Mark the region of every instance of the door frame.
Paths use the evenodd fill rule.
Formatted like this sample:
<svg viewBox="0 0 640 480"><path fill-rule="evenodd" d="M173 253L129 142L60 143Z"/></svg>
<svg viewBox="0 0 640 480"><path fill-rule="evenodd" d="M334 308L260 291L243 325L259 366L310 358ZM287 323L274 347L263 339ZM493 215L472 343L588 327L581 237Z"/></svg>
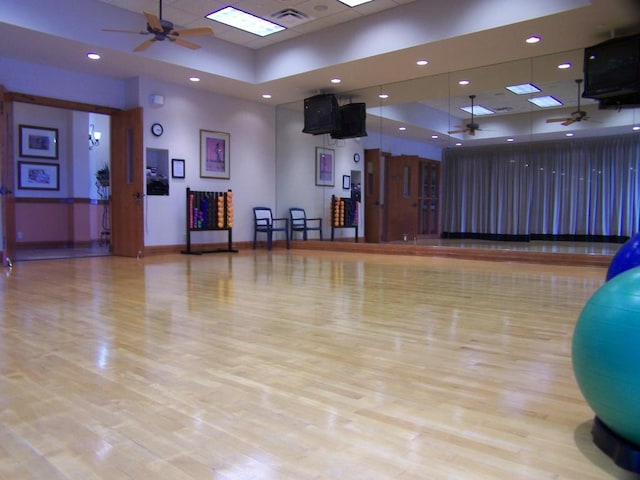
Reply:
<svg viewBox="0 0 640 480"><path fill-rule="evenodd" d="M116 108L59 99L16 92L5 91L0 84L2 115L0 122L0 127L6 140L4 143L0 135L0 163L0 180L5 180L0 185L4 185L5 189L11 192L15 191L15 177L14 172L15 158L13 138L14 127L12 115L14 102L18 102L78 111L108 115L111 119L111 129L118 126L118 116L123 110ZM6 236L5 247L2 251L2 261L5 266L7 257L11 258L15 257L16 242L15 235L15 203L13 193L8 193L2 200L3 213L2 218L2 234ZM111 227L125 230L143 224L143 218L135 218L135 225L129 225L113 216ZM142 130L142 123L140 114L140 124L135 126L140 133ZM140 246L136 244L136 249L140 251ZM142 210L139 215L143 215Z"/></svg>

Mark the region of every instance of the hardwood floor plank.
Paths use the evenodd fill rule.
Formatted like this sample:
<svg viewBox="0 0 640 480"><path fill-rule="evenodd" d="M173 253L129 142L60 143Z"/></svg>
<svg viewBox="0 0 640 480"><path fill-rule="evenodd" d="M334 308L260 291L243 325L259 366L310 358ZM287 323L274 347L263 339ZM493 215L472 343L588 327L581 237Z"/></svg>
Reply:
<svg viewBox="0 0 640 480"><path fill-rule="evenodd" d="M583 305L604 280L606 270L601 267L539 265L422 257L276 249L207 256L160 255L139 260L114 257L100 257L18 263L0 279L0 478L70 480L101 479L294 479L541 479L592 480L633 478L592 445L588 426L594 416L575 383L571 363L571 334Z"/></svg>

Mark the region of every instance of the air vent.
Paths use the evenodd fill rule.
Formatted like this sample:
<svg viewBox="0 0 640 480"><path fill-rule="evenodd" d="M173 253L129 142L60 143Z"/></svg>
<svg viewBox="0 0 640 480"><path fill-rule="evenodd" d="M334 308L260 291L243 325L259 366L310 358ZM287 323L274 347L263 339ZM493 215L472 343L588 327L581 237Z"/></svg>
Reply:
<svg viewBox="0 0 640 480"><path fill-rule="evenodd" d="M271 17L275 22L285 27L289 27L302 24L307 22L313 19L306 14L298 10L291 8L287 8L272 14Z"/></svg>

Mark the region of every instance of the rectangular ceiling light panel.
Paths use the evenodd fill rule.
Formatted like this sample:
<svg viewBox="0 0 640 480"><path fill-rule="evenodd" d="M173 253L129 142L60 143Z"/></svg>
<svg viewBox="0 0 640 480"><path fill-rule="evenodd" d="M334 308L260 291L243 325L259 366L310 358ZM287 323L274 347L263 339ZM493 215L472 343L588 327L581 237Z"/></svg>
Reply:
<svg viewBox="0 0 640 480"><path fill-rule="evenodd" d="M470 114L472 113L476 116L489 115L496 113L494 111L480 105L474 105L473 108L473 112L471 106L461 107L461 111L462 110Z"/></svg>
<svg viewBox="0 0 640 480"><path fill-rule="evenodd" d="M243 11L230 6L228 6L219 10L209 13L206 18L237 28L262 37L276 33L285 29L285 27L269 21L265 19Z"/></svg>
<svg viewBox="0 0 640 480"><path fill-rule="evenodd" d="M338 0L342 3L350 7L355 7L363 4L368 3L373 0Z"/></svg>
<svg viewBox="0 0 640 480"><path fill-rule="evenodd" d="M530 102L541 108L545 108L562 106L564 104L553 96L544 96L540 97L526 99Z"/></svg>
<svg viewBox="0 0 640 480"><path fill-rule="evenodd" d="M508 86L505 88L514 93L519 95L526 94L537 93L541 91L538 87L530 83Z"/></svg>

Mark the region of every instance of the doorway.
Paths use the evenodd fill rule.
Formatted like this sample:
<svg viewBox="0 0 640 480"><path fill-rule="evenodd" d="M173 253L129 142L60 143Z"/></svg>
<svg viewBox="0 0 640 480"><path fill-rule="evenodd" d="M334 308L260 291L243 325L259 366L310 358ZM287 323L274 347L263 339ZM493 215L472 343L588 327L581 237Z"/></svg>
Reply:
<svg viewBox="0 0 640 480"><path fill-rule="evenodd" d="M110 187L108 182L98 182L98 171L109 171L110 159L110 119L109 115L27 103L14 102L12 127L18 144L13 153L17 161L17 184L14 189L16 242L15 260L20 261L110 255L110 224L109 213ZM46 176L46 181L38 182L30 180L38 172ZM30 147L40 138L46 141L42 149Z"/></svg>
<svg viewBox="0 0 640 480"><path fill-rule="evenodd" d="M2 145L3 156L0 160L0 170L3 179L2 216L2 231L4 239L3 262L9 264L16 256L18 243L22 241L24 251L18 260L104 255L141 255L144 249L142 208L110 209L111 203L118 197L136 191L120 204L130 204L142 196L142 108L125 111L117 109L5 91L3 96L5 108L3 132L11 139L15 138L15 146L8 142ZM56 141L56 154L45 160L26 156L19 148L21 125L25 127L24 118L14 112L22 104L28 105L27 109L50 108L37 111L35 126L48 128ZM39 162L48 176L45 189L41 188L33 195L14 193L26 189L21 176L40 169ZM32 223L21 223L19 216L25 215L36 211L42 221L36 224L37 229L45 233L43 237L32 236ZM107 189L98 190L96 171L111 166L111 183ZM62 123L47 125L52 119L46 115L60 116ZM88 154L91 150L104 152L91 161ZM113 231L118 234L118 246L113 239ZM83 194L73 188L79 184ZM37 240L28 246L29 237ZM101 134L91 137L92 130ZM11 173L14 167L22 172ZM26 159L27 167L19 164ZM111 157L119 159L114 164Z"/></svg>

